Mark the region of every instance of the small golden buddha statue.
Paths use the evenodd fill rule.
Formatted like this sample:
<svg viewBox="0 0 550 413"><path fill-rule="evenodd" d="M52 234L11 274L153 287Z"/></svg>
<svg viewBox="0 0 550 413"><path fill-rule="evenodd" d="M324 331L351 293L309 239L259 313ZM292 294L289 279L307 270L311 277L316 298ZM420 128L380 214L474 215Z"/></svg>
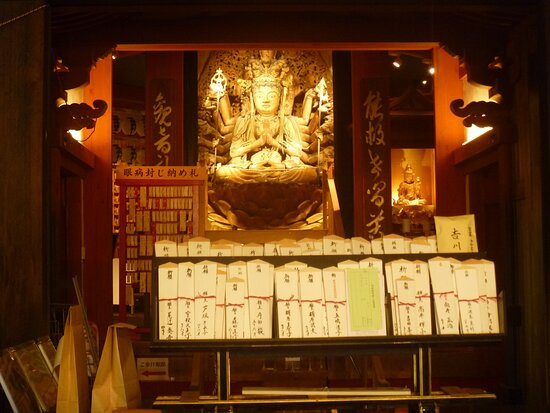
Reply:
<svg viewBox="0 0 550 413"><path fill-rule="evenodd" d="M409 205L413 204L418 205L424 204L425 202L421 195L421 185L420 178L415 176L413 169L410 164L407 164L404 170L404 180L400 184L398 188L398 199L396 203L398 205Z"/></svg>

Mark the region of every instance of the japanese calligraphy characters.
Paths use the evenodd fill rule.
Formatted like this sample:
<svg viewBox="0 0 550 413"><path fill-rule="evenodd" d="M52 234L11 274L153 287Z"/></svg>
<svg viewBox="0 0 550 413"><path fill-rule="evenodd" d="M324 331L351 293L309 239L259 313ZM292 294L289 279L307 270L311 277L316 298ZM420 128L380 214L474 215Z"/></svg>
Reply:
<svg viewBox="0 0 550 413"><path fill-rule="evenodd" d="M300 295L298 273L298 269L289 267L279 267L275 269L275 287L277 308L278 336L281 338L302 338L302 321L300 305Z"/></svg>
<svg viewBox="0 0 550 413"><path fill-rule="evenodd" d="M157 165L168 165L172 164L171 159L172 144L171 139L171 133L172 123L170 120L170 116L172 112L172 108L171 104L163 94L163 92L159 91L155 99L153 106L153 115L154 119L153 123L154 147L156 151Z"/></svg>
<svg viewBox="0 0 550 413"><path fill-rule="evenodd" d="M428 261L430 272L430 276L434 300L434 307L436 318L436 327L438 334L459 334L459 318L458 297L456 291L456 287L449 259L441 258L433 258Z"/></svg>
<svg viewBox="0 0 550 413"><path fill-rule="evenodd" d="M367 167L364 186L365 207L365 232L369 240L383 235L387 226L388 214L390 210L391 198L389 183L390 179L389 172L389 165L390 151L386 137L387 113L387 106L383 95L377 84L363 84L363 105L365 109L362 124L364 139L365 156L364 163Z"/></svg>
<svg viewBox="0 0 550 413"><path fill-rule="evenodd" d="M442 217L438 216L434 217L436 229L438 251L451 253L456 252L477 252L478 250L475 226L474 215L462 215L464 216L446 217Z"/></svg>
<svg viewBox="0 0 550 413"><path fill-rule="evenodd" d="M226 321L225 326L225 337L229 339L241 339L245 338L245 331L249 330L248 323L245 317L244 307L245 303L246 288L246 284L243 278L233 277L234 278L229 278L225 284L225 317Z"/></svg>
<svg viewBox="0 0 550 413"><path fill-rule="evenodd" d="M195 338L200 339L215 339L215 316L217 273L217 263L209 261L202 261L195 264Z"/></svg>
<svg viewBox="0 0 550 413"><path fill-rule="evenodd" d="M191 339L195 338L195 304L194 271L194 264L189 262L183 262L178 264L178 286L177 290L178 294L178 324L177 339Z"/></svg>
<svg viewBox="0 0 550 413"><path fill-rule="evenodd" d="M322 272L319 268L309 267L299 272L300 292L300 300L302 315L302 328L304 337L324 337L328 336L324 294L323 289Z"/></svg>
<svg viewBox="0 0 550 413"><path fill-rule="evenodd" d="M272 338L272 313L274 289L274 270L273 265L261 260L252 260L247 263L248 291L248 303L250 322L250 334L251 338Z"/></svg>
<svg viewBox="0 0 550 413"><path fill-rule="evenodd" d="M458 296L461 329L464 334L478 334L482 332L481 306L477 271L472 267L462 266L454 270Z"/></svg>
<svg viewBox="0 0 550 413"><path fill-rule="evenodd" d="M328 337L340 337L348 335L348 308L345 270L340 268L333 267L329 267L322 270L326 310L328 333Z"/></svg>
<svg viewBox="0 0 550 413"><path fill-rule="evenodd" d="M159 289L158 294L159 308L159 321L158 325L159 329L158 333L160 339L167 340L173 340L177 339L178 318L178 264L172 263L167 263L159 266L158 277L158 281Z"/></svg>

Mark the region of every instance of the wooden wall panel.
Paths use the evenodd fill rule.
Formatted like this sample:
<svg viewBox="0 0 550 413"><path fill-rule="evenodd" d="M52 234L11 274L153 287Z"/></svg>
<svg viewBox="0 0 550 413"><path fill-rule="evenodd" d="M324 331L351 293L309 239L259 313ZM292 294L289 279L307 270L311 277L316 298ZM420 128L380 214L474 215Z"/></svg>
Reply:
<svg viewBox="0 0 550 413"><path fill-rule="evenodd" d="M547 155L543 149L548 147L548 132L541 128L544 124L541 119L548 119L548 100L545 106L540 105L544 101L542 83L546 74L541 63L544 43L532 27L525 24L518 26L511 37L508 54L515 59L514 73L516 73L514 88L512 117L517 128L517 141L515 145L515 168L513 172L515 184L513 211L516 224L514 231L515 270L514 290L508 292L510 303L513 303L516 317L514 330L509 332L517 337L517 354L516 365L520 387L528 407L526 411L542 411L548 407L549 400L548 363L548 339L549 319L547 318L549 293L548 284L548 268L544 266L545 259L543 247L545 221L548 217L548 205L543 201L547 199L548 183L542 179L548 168Z"/></svg>
<svg viewBox="0 0 550 413"><path fill-rule="evenodd" d="M63 136L62 131L56 129L50 133L55 137L50 141L49 156L49 165L50 173L47 177L49 190L49 213L48 232L46 236L46 241L49 245L49 254L48 267L51 275L49 285L49 298L51 303L55 304L55 313L60 314L64 306L77 304L77 299L72 277L78 276L79 283L82 279L82 266L81 249L83 245L82 233L83 207L83 182L88 172L93 166L93 155L80 144L70 137L66 137L62 145L57 146L57 137L61 143ZM61 321L50 327L53 329L52 338L55 344L63 332L62 316L56 318Z"/></svg>
<svg viewBox="0 0 550 413"><path fill-rule="evenodd" d="M8 48L2 47L0 66L0 161L2 168L0 180L0 349L48 333L48 308L44 234L45 216L43 212L44 201L43 164L44 143L46 138L45 129L45 88L47 39L46 32L46 8L39 8L42 1L0 2L0 21L5 22L38 7L34 12L0 27L0 45L13 45Z"/></svg>
<svg viewBox="0 0 550 413"><path fill-rule="evenodd" d="M84 182L84 243L85 253L83 277L81 285L85 302L87 306L89 320L95 322L99 326L100 343L102 347L108 325L112 323L113 317L112 292L112 191L111 142L112 96L112 58L108 56L96 63L90 74L90 85L85 90L85 102L91 105L94 99L101 99L106 101L108 105L107 112L97 120L94 134L83 143L95 156L95 167L88 175ZM90 130L84 129L83 134L84 138L88 137Z"/></svg>
<svg viewBox="0 0 550 413"><path fill-rule="evenodd" d="M466 213L465 179L460 170L454 166L453 152L461 146L464 140L464 129L461 118L454 116L450 111L449 105L452 100L463 98L463 88L459 73L459 59L453 57L440 47L435 47L433 51L433 58L435 70L434 79L435 132L436 193L436 215L460 215Z"/></svg>

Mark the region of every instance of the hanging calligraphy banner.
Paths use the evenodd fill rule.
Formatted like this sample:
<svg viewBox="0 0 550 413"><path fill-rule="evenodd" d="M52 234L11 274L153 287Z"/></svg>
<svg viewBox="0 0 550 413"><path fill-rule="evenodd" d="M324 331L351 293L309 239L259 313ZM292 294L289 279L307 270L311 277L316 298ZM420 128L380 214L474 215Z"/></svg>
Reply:
<svg viewBox="0 0 550 413"><path fill-rule="evenodd" d="M147 165L166 166L183 165L183 56L179 53L162 54L156 53L147 53L146 124L146 143L147 148L146 157Z"/></svg>
<svg viewBox="0 0 550 413"><path fill-rule="evenodd" d="M388 89L387 66L387 54L380 52L353 52L352 57L353 122L354 200L354 207L355 235L371 240L391 232L391 149L389 133Z"/></svg>
<svg viewBox="0 0 550 413"><path fill-rule="evenodd" d="M153 118L152 137L153 147L153 152L156 156L153 162L159 166L163 165L167 166L171 164L170 160L172 153L173 130L172 125L172 103L174 100L171 92L173 89L173 82L169 80L156 80L156 84L152 109Z"/></svg>
<svg viewBox="0 0 550 413"><path fill-rule="evenodd" d="M362 230L359 234L370 240L391 232L391 148L389 144L387 98L383 87L384 83L382 79L362 79L360 91L363 112L361 118L361 147L362 161L360 165L362 178L362 193L357 195L361 196L363 207L360 221Z"/></svg>

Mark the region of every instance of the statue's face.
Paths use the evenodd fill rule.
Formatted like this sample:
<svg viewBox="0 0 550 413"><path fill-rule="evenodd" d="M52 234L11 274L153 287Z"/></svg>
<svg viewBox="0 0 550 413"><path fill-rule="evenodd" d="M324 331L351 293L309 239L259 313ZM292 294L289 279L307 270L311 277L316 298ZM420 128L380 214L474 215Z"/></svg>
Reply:
<svg viewBox="0 0 550 413"><path fill-rule="evenodd" d="M258 87L254 89L253 94L254 104L257 112L262 115L272 115L276 114L279 106L280 93L276 88L267 85L263 85Z"/></svg>
<svg viewBox="0 0 550 413"><path fill-rule="evenodd" d="M261 62L263 63L267 63L271 62L274 56L274 50L260 50L259 53Z"/></svg>

